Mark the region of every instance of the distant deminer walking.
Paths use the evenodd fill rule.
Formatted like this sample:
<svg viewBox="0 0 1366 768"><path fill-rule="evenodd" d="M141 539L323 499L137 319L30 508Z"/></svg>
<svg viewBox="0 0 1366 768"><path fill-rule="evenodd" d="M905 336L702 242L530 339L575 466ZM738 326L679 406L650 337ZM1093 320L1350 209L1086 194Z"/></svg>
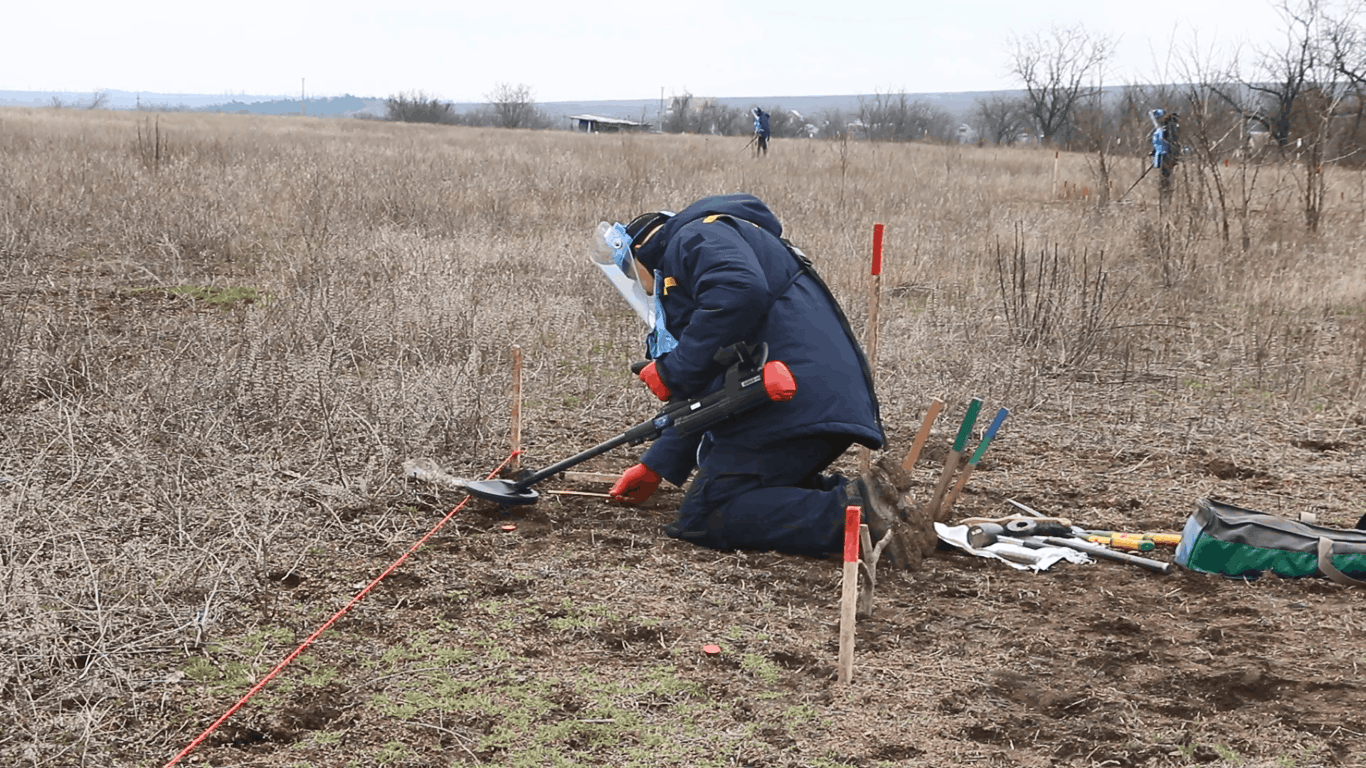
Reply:
<svg viewBox="0 0 1366 768"><path fill-rule="evenodd" d="M755 106L751 111L754 122L754 138L751 142L755 145L755 157L767 154L770 131L770 114Z"/></svg>
<svg viewBox="0 0 1366 768"><path fill-rule="evenodd" d="M1180 151L1179 138L1179 116L1176 112L1168 113L1160 108L1150 110L1149 115L1154 127L1151 137L1152 149L1152 168L1160 170L1159 190L1164 201L1170 193L1172 174L1179 160Z"/></svg>

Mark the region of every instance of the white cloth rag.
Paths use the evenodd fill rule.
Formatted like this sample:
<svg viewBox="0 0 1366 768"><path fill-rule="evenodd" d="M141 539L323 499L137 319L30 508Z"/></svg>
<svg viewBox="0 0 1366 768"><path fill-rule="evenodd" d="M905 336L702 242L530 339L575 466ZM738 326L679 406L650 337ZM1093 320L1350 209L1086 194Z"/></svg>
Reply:
<svg viewBox="0 0 1366 768"><path fill-rule="evenodd" d="M1049 546L1042 548L1034 548L1009 541L1009 537L1002 537L995 543L986 547L976 548L968 543L968 526L962 525L952 526L936 522L935 529L939 539L973 555L1001 560L1011 567L1021 570L1031 570L1038 572L1048 569L1060 560L1066 560L1073 563L1083 564L1092 562L1090 556L1083 552L1066 547ZM1009 559L1012 555L1018 559L1031 557L1037 558L1037 562L1027 563Z"/></svg>

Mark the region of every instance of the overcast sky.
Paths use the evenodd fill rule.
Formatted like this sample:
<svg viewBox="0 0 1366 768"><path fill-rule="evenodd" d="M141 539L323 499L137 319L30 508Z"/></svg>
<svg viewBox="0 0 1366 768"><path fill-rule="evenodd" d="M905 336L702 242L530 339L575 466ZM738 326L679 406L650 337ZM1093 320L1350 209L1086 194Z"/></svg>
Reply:
<svg viewBox="0 0 1366 768"><path fill-rule="evenodd" d="M336 0L326 3L260 0L213 3L155 0L133 3L50 0L8 4L0 39L0 90L92 92L99 89L168 94L343 95L383 97L408 90L455 102L481 102L500 84L526 84L537 102L657 98L687 92L697 96L758 97L971 91L1015 88L1005 55L1011 35L1031 34L1058 22L1118 38L1118 51L1106 84L1174 80L1166 55L1174 47L1188 51L1196 38L1204 50L1251 49L1283 38L1282 25L1268 0L1056 0L1001 2L942 2L799 0L747 3L736 0L689 0L677 3L624 0L529 2L522 0Z"/></svg>

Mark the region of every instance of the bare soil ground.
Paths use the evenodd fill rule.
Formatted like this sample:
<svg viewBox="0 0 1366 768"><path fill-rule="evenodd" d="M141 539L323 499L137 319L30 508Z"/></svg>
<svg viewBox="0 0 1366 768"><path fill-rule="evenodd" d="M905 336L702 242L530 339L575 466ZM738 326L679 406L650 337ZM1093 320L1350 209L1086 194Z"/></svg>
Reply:
<svg viewBox="0 0 1366 768"><path fill-rule="evenodd" d="M669 511L610 507L591 497L547 494L538 505L506 509L478 500L461 509L433 540L313 646L273 691L247 707L195 754L214 765L720 765L1279 766L1366 765L1366 726L1362 597L1323 579L1237 581L1182 571L1166 576L1112 563L1067 564L1039 574L941 550L915 573L882 572L873 618L859 623L854 681L836 684L839 562L762 553L714 552L668 539L659 530ZM1062 414L1043 410L1017 416L971 482L959 514L1006 513L1005 497L1094 526L1177 531L1201 494L1236 500L1249 489L1264 500L1293 486L1295 508L1316 508L1326 524L1350 526L1363 490L1361 424L1342 424L1333 439L1302 439L1268 419L1256 424L1257 444L1200 444L1188 434L1143 436L1126 430L1114 407L1066 423L1104 426L1058 430ZM339 606L425 526L460 501L413 486L408 536L355 542L309 561L261 591L262 622L306 634L324 606ZM183 735L226 708L243 689L210 672L154 693L170 711L192 707L200 715L174 724ZM917 494L928 495L945 450L938 436L916 470ZM1077 399L1138 407L1140 398L1120 387L1085 386ZM284 636L260 644L257 671L292 647ZM617 470L629 461L626 450L595 460L588 469ZM204 653L213 671L246 651ZM577 431L554 441L568 451L587 446ZM340 511L360 518L380 512L365 508ZM552 479L543 490L574 488Z"/></svg>

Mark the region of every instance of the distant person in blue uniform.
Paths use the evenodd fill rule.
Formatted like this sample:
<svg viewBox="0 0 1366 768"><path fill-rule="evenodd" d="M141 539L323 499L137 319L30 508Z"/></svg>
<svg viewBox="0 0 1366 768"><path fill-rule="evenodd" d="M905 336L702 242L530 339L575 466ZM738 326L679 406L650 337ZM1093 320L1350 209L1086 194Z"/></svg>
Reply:
<svg viewBox="0 0 1366 768"><path fill-rule="evenodd" d="M614 485L609 494L615 502L640 504L652 495L664 479L679 487L693 477L674 521L664 527L667 535L719 550L744 549L821 556L841 549L846 505L859 505L874 537L893 536L884 552L896 568L914 568L931 545L933 527L913 520L889 465L852 479L824 472L854 444L881 449L884 435L870 367L837 302L804 255L781 238L782 226L767 206L755 196L740 194L703 198L677 213L651 212L617 228L625 245L616 264L656 299L656 326L647 339L648 363L638 376L660 400L700 396L720 388L724 367L712 359L719 349L741 342L768 344L769 359L786 362L798 386L792 401L771 403L737 420L687 438L668 429Z"/></svg>
<svg viewBox="0 0 1366 768"><path fill-rule="evenodd" d="M755 156L767 154L768 144L770 133L770 115L756 106L751 110L754 121Z"/></svg>
<svg viewBox="0 0 1366 768"><path fill-rule="evenodd" d="M1153 169L1159 169L1161 176L1159 184L1161 192L1165 195L1170 191L1171 177L1179 159L1180 148L1179 141L1179 116L1176 112L1169 113L1159 108L1150 111L1149 115L1154 127L1151 136Z"/></svg>

